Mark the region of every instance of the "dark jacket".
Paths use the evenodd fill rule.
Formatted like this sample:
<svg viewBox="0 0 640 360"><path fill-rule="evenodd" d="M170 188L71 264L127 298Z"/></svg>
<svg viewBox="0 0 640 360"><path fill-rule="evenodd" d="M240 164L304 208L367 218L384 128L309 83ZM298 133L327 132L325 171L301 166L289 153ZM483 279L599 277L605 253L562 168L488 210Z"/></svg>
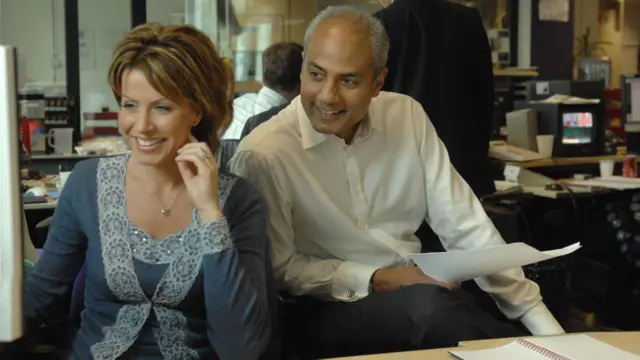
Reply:
<svg viewBox="0 0 640 360"><path fill-rule="evenodd" d="M383 23L388 33L391 44L388 63L389 72L383 90L406 94L420 102L429 116L448 151L454 166L478 196L494 192L495 188L490 173L488 155L488 146L491 134L493 103L493 75L490 48L480 15L476 9L444 0L396 0L393 4L375 14Z"/></svg>
<svg viewBox="0 0 640 360"><path fill-rule="evenodd" d="M248 135L251 131L261 124L265 122L270 119L284 109L290 104L286 103L281 105L271 108L263 112L253 116L248 119L242 131L240 139L242 139Z"/></svg>

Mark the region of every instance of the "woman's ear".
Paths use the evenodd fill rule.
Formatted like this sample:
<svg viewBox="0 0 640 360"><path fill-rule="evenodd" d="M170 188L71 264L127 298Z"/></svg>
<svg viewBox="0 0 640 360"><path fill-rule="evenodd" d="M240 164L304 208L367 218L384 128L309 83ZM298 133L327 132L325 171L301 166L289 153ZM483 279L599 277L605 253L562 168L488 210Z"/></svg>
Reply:
<svg viewBox="0 0 640 360"><path fill-rule="evenodd" d="M195 126L199 125L202 120L203 117L200 115L198 115L195 119L192 124L192 127L197 127Z"/></svg>

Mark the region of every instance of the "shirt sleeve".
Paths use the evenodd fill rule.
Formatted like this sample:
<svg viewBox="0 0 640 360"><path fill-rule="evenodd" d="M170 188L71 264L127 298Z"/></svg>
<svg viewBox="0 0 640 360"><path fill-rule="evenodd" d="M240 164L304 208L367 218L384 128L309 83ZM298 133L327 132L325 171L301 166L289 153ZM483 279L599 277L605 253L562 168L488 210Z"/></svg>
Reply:
<svg viewBox="0 0 640 360"><path fill-rule="evenodd" d="M414 101L412 116L418 135L420 155L424 165L427 209L426 221L438 236L447 251L473 249L506 244L468 185L451 164L445 147L438 137L435 129L420 105ZM521 267L476 279L478 286L492 296L503 313L510 319L520 319L536 335L548 335L564 332L542 302L538 285L534 282L526 279ZM536 316L528 316L531 311Z"/></svg>
<svg viewBox="0 0 640 360"><path fill-rule="evenodd" d="M335 259L321 259L311 256L298 253L294 243L294 232L292 220L292 203L291 198L285 189L289 188L284 179L279 177L278 160L269 160L266 155L255 152L239 149L231 161L231 168L232 172L249 180L261 191L268 205L269 219L267 227L272 249L272 262L276 278L280 282L280 286L294 295L310 295L323 299L350 302L366 297L369 293L369 282L377 267Z"/></svg>
<svg viewBox="0 0 640 360"><path fill-rule="evenodd" d="M80 213L75 207L78 190L62 191L57 203L42 254L36 264L35 268L26 279L23 289L23 310L26 333L49 321L54 320L54 314L68 314L68 309L59 309L63 301L71 291L76 277L85 259L86 245L86 237L79 223ZM71 173L66 183L66 189L81 189L87 167L78 165L75 170Z"/></svg>
<svg viewBox="0 0 640 360"><path fill-rule="evenodd" d="M225 249L204 256L203 266L205 302L208 326L208 337L217 354L220 359L258 359L264 350L270 338L271 328L266 285L267 262L266 209L260 196L254 189L247 187L247 183L238 182L232 191L239 196L230 195L226 205L232 207L227 220L201 224L198 230L203 238L207 238L211 248L220 248Z"/></svg>

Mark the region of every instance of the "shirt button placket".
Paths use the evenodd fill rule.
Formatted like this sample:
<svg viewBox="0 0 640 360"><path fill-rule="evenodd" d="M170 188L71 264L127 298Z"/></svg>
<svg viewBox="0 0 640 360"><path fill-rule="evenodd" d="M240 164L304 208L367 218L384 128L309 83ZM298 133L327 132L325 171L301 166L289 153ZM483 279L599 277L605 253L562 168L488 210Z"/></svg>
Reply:
<svg viewBox="0 0 640 360"><path fill-rule="evenodd" d="M365 228L367 224L366 216L367 212L367 206L358 165L355 159L351 155L352 147L347 147L345 150L345 164L351 193L354 204L354 210L357 221L357 226L360 228Z"/></svg>

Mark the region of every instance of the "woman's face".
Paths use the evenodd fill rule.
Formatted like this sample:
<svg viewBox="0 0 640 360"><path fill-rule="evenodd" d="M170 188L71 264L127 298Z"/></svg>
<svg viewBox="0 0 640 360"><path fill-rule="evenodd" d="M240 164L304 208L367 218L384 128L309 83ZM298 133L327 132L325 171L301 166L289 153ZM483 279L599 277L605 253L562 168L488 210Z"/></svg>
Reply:
<svg viewBox="0 0 640 360"><path fill-rule="evenodd" d="M143 72L137 69L131 69L123 72L122 85L122 97L119 118L120 130L131 150L131 158L137 162L147 165L158 165L173 160L177 154L177 150L187 142L192 129L202 117L190 104L178 104L169 100L155 90L148 81Z"/></svg>

